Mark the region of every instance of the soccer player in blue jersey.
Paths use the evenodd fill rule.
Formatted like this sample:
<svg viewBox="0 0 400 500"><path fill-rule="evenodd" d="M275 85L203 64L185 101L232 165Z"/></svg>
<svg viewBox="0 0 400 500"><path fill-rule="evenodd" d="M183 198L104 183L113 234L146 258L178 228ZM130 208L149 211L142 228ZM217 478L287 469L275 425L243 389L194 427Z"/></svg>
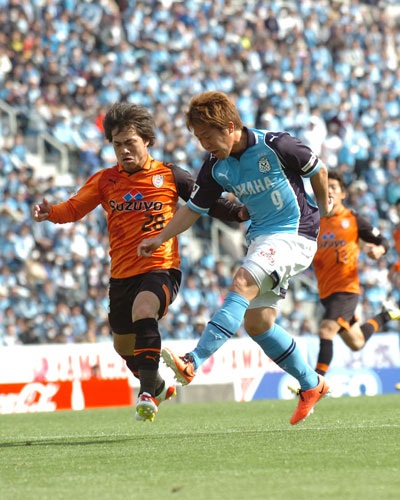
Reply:
<svg viewBox="0 0 400 500"><path fill-rule="evenodd" d="M300 385L300 395L298 405L290 420L290 424L296 424L310 414L316 404L328 391L327 382L304 359L292 336L275 322L280 304L284 298L291 278L309 267L316 251L320 216L329 213L332 204L328 198L327 169L320 159L304 144L288 133L252 129L244 126L235 105L224 93L212 91L202 93L192 99L186 117L186 124L209 154L202 166L189 201L179 209L172 219L156 237L143 240L137 249L140 255L149 256L166 241L189 228L203 214L207 213L213 202L224 192L233 193L248 209L251 221L246 236L248 247L247 255L235 275L223 305L210 320L195 349L181 357L166 348L162 352L163 359L173 370L178 381L185 385L192 381L199 366L237 332L243 320L246 331L265 353L283 369L297 379ZM307 195L302 177L309 178L316 202Z"/></svg>

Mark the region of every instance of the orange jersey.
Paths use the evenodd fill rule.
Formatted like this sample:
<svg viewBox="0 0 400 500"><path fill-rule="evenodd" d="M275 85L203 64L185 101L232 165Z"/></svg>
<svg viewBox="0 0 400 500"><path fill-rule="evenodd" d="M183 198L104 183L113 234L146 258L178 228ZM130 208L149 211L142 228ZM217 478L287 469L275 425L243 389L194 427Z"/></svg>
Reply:
<svg viewBox="0 0 400 500"><path fill-rule="evenodd" d="M378 245L383 245L388 249L388 242L377 229L372 227L367 220L348 208L342 207L333 217L321 217L320 230L318 241L318 249L313 261L314 268L318 283L319 295L321 300L337 292L361 293L357 266L360 250L359 240Z"/></svg>
<svg viewBox="0 0 400 500"><path fill-rule="evenodd" d="M177 237L171 238L152 254L151 258L138 256L137 247L144 238L152 237L159 233L172 218L176 211L179 199L188 200L193 189L194 181L188 172L172 164L165 164L148 156L146 163L142 169L134 173L127 173L118 165L100 171L90 177L74 196L65 202L51 206L48 220L54 223L64 223L77 221L101 204L107 215L107 223L109 236L112 278L125 278L159 269L179 269L180 262ZM209 215L227 221L241 221L239 214L240 204L220 198L209 211Z"/></svg>
<svg viewBox="0 0 400 500"><path fill-rule="evenodd" d="M111 278L124 278L158 269L179 268L180 262L177 237L166 242L149 258L137 256L137 246L144 238L154 236L160 232L173 216L177 208L179 196L189 199L194 181L187 172L174 165L167 165L149 156L143 169L132 174L127 173L118 165L100 171L90 177L74 196L67 201L51 206L49 220L55 223L65 223L79 220L100 204L106 212L110 246L111 268Z"/></svg>
<svg viewBox="0 0 400 500"><path fill-rule="evenodd" d="M395 248L398 254L400 255L400 226L396 228L393 233L393 237Z"/></svg>
<svg viewBox="0 0 400 500"><path fill-rule="evenodd" d="M398 261L392 265L390 269L391 272L394 273L399 273L400 271L400 261Z"/></svg>

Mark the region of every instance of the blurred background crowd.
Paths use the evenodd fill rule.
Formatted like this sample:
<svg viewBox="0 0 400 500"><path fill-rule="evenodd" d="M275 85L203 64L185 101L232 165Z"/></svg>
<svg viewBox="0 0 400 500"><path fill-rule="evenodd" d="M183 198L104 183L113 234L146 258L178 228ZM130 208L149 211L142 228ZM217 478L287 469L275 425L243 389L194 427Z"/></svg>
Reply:
<svg viewBox="0 0 400 500"><path fill-rule="evenodd" d="M400 2L392 1L174 0L0 0L0 345L66 342L90 342L111 341L107 318L109 265L107 230L101 207L76 224L32 223L31 207L44 196L52 203L65 200L95 171L115 163L112 147L103 138L102 119L107 108L117 100L143 104L154 112L157 128L157 143L150 151L154 157L174 162L196 175L204 155L184 126L184 111L192 95L205 90L221 90L233 96L247 126L288 131L310 145L330 168L342 171L349 186L348 204L365 216L390 239L400 217L394 205L400 194ZM220 306L234 268L240 261L240 252L231 252L228 244L217 255L213 250L210 219L204 218L195 226L193 232L181 237L183 286L167 317L160 322L163 339L197 338L211 314ZM378 264L361 255L362 313L368 316L377 311L388 297L399 300L399 282L389 279L388 268L399 258L393 248ZM291 298L278 319L295 335L315 332L318 301L312 269L291 290ZM55 167L51 174L38 159L37 143L45 133L53 139L45 145ZM64 145L68 153L68 175L61 175L53 145ZM15 118L16 127L9 125L10 116Z"/></svg>

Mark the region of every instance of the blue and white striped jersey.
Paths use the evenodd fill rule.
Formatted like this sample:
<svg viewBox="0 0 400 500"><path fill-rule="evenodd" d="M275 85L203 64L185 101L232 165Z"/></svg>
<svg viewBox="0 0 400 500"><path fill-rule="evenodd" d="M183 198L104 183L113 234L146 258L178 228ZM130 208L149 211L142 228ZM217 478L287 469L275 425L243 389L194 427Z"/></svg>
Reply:
<svg viewBox="0 0 400 500"><path fill-rule="evenodd" d="M251 221L246 237L248 242L260 235L283 233L297 233L313 240L317 239L319 228L319 212L316 204L306 192L302 177L311 177L320 170L322 163L308 146L286 132L272 132L246 128L248 135L248 145L245 151L239 156L232 155L222 161L210 155L203 163L188 204L189 208L199 213L207 213L210 207L223 191L233 193L248 209Z"/></svg>

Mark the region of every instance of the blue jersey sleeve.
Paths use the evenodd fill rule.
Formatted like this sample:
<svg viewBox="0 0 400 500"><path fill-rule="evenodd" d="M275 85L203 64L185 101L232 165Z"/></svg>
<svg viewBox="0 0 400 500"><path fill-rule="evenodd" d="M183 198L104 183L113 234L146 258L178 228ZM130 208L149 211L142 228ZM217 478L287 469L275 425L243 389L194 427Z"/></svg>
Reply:
<svg viewBox="0 0 400 500"><path fill-rule="evenodd" d="M297 138L286 132L275 133L269 132L265 136L265 144L274 151L280 160L284 168L298 172L303 177L311 177L317 173L321 167L322 163L309 147L303 143Z"/></svg>
<svg viewBox="0 0 400 500"><path fill-rule="evenodd" d="M213 176L213 167L218 160L210 155L203 163L196 181L193 187L193 190L188 203L189 208L198 213L207 214L210 208L221 195L224 190L222 186L216 182Z"/></svg>

